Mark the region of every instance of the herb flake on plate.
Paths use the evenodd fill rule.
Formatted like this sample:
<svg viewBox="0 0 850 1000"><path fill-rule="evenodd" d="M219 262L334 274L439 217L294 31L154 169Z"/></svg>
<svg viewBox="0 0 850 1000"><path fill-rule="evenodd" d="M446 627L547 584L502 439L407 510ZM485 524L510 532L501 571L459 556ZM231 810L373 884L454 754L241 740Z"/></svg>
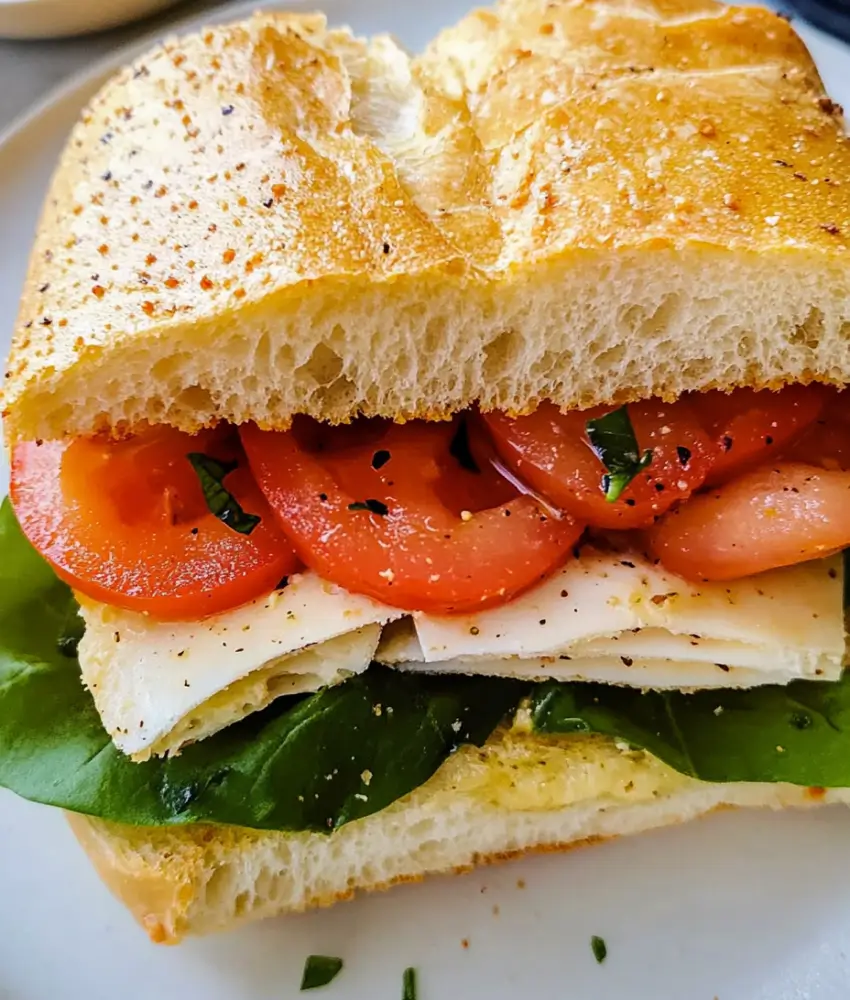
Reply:
<svg viewBox="0 0 850 1000"><path fill-rule="evenodd" d="M343 960L337 957L318 955L309 955L305 962L300 989L305 991L323 987L332 982L343 968Z"/></svg>
<svg viewBox="0 0 850 1000"><path fill-rule="evenodd" d="M602 964L605 960L607 956L607 946L605 941L601 936L593 935L590 942L593 954L598 964Z"/></svg>
<svg viewBox="0 0 850 1000"><path fill-rule="evenodd" d="M404 970L403 977L402 1000L417 1000L417 975L415 967L409 967Z"/></svg>

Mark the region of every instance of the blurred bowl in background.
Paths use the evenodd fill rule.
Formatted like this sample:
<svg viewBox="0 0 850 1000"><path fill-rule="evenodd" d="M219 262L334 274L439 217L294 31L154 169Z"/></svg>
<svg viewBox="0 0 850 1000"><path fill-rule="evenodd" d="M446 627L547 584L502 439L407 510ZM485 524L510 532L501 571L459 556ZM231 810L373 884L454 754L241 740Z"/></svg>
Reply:
<svg viewBox="0 0 850 1000"><path fill-rule="evenodd" d="M83 34L113 27L142 17L172 5L177 0L0 0L0 37L10 39L28 39L64 37Z"/></svg>

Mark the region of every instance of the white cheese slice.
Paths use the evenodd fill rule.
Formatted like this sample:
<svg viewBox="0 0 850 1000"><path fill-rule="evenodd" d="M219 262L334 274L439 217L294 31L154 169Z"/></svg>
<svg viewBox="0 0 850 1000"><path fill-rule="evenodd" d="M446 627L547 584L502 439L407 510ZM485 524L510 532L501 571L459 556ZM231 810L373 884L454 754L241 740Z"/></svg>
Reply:
<svg viewBox="0 0 850 1000"><path fill-rule="evenodd" d="M409 669L543 678L596 680L636 686L690 689L784 683L797 678L833 680L840 676L844 656L843 577L841 557L814 561L731 582L693 584L652 564L642 555L585 550L552 578L508 605L470 616L442 617L414 614L415 635L396 626L388 630L375 658Z"/></svg>
<svg viewBox="0 0 850 1000"><path fill-rule="evenodd" d="M197 741L262 708L281 695L315 690L365 670L371 661L380 637L380 625L404 613L327 583L313 573L292 576L287 587L267 597L200 622L167 622L79 598L86 629L79 651L83 680L91 691L104 724L117 746L135 760L178 751L185 743Z"/></svg>

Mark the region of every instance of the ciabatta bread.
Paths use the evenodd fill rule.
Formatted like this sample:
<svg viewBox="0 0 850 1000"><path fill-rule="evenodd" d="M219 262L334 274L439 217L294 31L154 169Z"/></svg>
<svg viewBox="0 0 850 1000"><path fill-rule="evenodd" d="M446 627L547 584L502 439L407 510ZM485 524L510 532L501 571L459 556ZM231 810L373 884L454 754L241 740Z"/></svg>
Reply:
<svg viewBox="0 0 850 1000"><path fill-rule="evenodd" d="M831 802L850 802L850 790L809 789L779 784L709 784L686 778L647 754L622 752L609 740L584 737L553 739L501 735L481 750L467 747L448 760L430 782L383 811L330 833L285 834L206 826L154 830L117 826L80 816L69 817L74 830L106 884L126 904L155 942L176 943L185 935L217 931L250 920L332 904L362 890L382 889L431 874L454 872L536 851L552 851L685 821L723 807L802 807Z"/></svg>
<svg viewBox="0 0 850 1000"><path fill-rule="evenodd" d="M519 411L546 397L568 408L713 387L768 386L815 379L843 384L850 373L850 152L838 107L827 97L803 44L784 20L760 8L731 8L704 0L505 0L493 10L472 14L413 61L385 36L366 41L328 28L321 16L267 15L165 44L105 85L72 134L50 189L34 250L5 383L6 434L12 439L127 431L144 422L167 422L190 431L221 419L282 428L296 411L337 422L358 413L437 418L472 402Z"/></svg>

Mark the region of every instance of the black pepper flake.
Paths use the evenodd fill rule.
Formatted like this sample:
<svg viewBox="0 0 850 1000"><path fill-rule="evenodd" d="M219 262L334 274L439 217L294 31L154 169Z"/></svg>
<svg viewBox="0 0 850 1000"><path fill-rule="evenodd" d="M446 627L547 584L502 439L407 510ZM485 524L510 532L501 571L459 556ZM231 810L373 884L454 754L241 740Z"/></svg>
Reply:
<svg viewBox="0 0 850 1000"><path fill-rule="evenodd" d="M775 159L774 164L781 167L790 169L793 165L781 159Z"/></svg>
<svg viewBox="0 0 850 1000"><path fill-rule="evenodd" d="M228 116L232 114L235 109L233 104L222 107L221 112L223 116Z"/></svg>
<svg viewBox="0 0 850 1000"><path fill-rule="evenodd" d="M679 461L682 466L686 466L690 460L692 452L684 446L677 446L676 450Z"/></svg>
<svg viewBox="0 0 850 1000"><path fill-rule="evenodd" d="M144 190L151 190L154 185L154 180L147 180L142 186Z"/></svg>
<svg viewBox="0 0 850 1000"><path fill-rule="evenodd" d="M834 223L830 223L826 224L820 224L820 228L831 235L840 235L841 231L839 227Z"/></svg>
<svg viewBox="0 0 850 1000"><path fill-rule="evenodd" d="M39 293L42 294L46 293L50 287L50 283L46 283L42 285L41 285L39 289Z"/></svg>
<svg viewBox="0 0 850 1000"><path fill-rule="evenodd" d="M729 672L730 671L730 667L728 665L720 663L716 663L715 666L725 672Z"/></svg>
<svg viewBox="0 0 850 1000"><path fill-rule="evenodd" d="M635 568L635 564L632 562L628 560L621 560L621 565L631 568Z"/></svg>
<svg viewBox="0 0 850 1000"><path fill-rule="evenodd" d="M289 576L283 576L274 589L278 591L285 589L289 584Z"/></svg>
<svg viewBox="0 0 850 1000"><path fill-rule="evenodd" d="M382 251L383 249L383 254L388 255L391 251L391 247L389 243L385 242L384 241Z"/></svg>
<svg viewBox="0 0 850 1000"><path fill-rule="evenodd" d="M198 527L193 527L190 532L193 535L198 535L199 531Z"/></svg>
<svg viewBox="0 0 850 1000"><path fill-rule="evenodd" d="M539 622L540 625L546 625L546 619L540 619Z"/></svg>
<svg viewBox="0 0 850 1000"><path fill-rule="evenodd" d="M111 171L108 170L101 175L101 179L106 182L108 182L112 180L113 175Z"/></svg>
<svg viewBox="0 0 850 1000"><path fill-rule="evenodd" d="M262 202L263 206L268 209L272 208L274 201L273 197L266 200Z"/></svg>
<svg viewBox="0 0 850 1000"><path fill-rule="evenodd" d="M837 577L837 572L835 568L831 568L828 570L828 574L831 579L836 579Z"/></svg>
<svg viewBox="0 0 850 1000"><path fill-rule="evenodd" d="M371 462L372 469L378 470L384 466L391 458L391 453L385 449L380 449L374 453Z"/></svg>
<svg viewBox="0 0 850 1000"><path fill-rule="evenodd" d="M663 492L665 488L664 484L660 482L656 482L655 484L655 488L657 492Z"/></svg>
<svg viewBox="0 0 850 1000"><path fill-rule="evenodd" d="M325 493L320 493L319 496L319 500L322 502L327 502L329 496Z"/></svg>
<svg viewBox="0 0 850 1000"><path fill-rule="evenodd" d="M624 502L627 506L634 507L636 504L636 500L633 498L625 498Z"/></svg>
<svg viewBox="0 0 850 1000"><path fill-rule="evenodd" d="M629 657L625 656L621 656L620 658L623 664L627 667L633 666L633 659Z"/></svg>
<svg viewBox="0 0 850 1000"><path fill-rule="evenodd" d="M41 321L41 325L47 327L51 326L53 321L50 317L44 317Z"/></svg>
<svg viewBox="0 0 850 1000"><path fill-rule="evenodd" d="M366 511L381 516L386 516L388 513L388 506L377 499L369 498L364 501L357 501L347 506L350 511Z"/></svg>
<svg viewBox="0 0 850 1000"><path fill-rule="evenodd" d="M766 435L768 436L765 436L765 444L769 446L770 444L771 446L774 442L774 438L770 435Z"/></svg>
<svg viewBox="0 0 850 1000"><path fill-rule="evenodd" d="M724 435L722 439L723 448L725 452L729 452L733 445L733 441L732 436Z"/></svg>

